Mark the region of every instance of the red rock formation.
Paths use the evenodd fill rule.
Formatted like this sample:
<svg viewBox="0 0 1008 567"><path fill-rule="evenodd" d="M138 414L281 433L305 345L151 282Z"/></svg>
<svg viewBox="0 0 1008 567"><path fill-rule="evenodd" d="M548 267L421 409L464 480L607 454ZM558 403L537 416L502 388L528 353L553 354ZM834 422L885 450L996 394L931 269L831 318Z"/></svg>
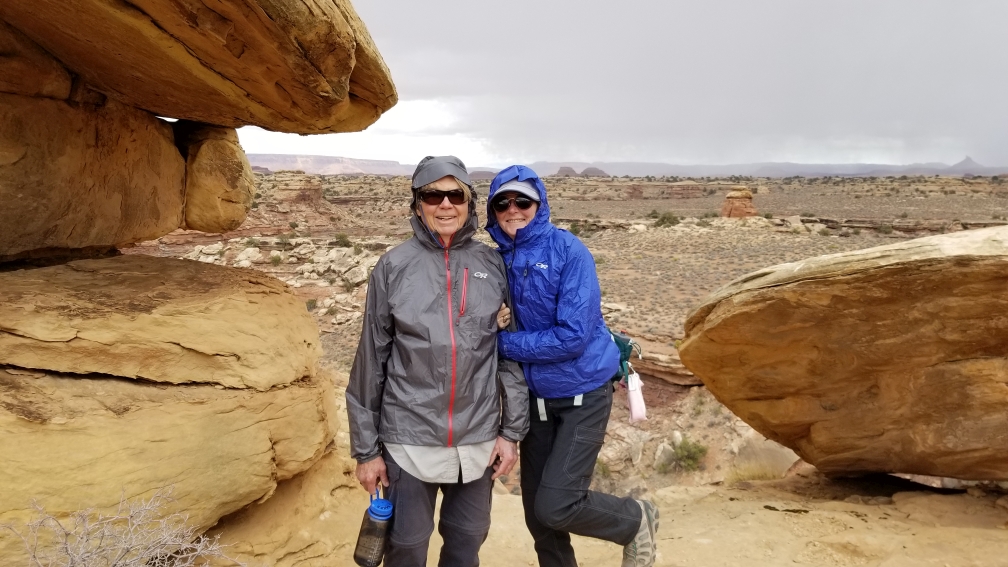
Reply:
<svg viewBox="0 0 1008 567"><path fill-rule="evenodd" d="M727 194L720 213L722 217L731 218L742 218L754 216L758 214L752 203L752 194L748 189L741 188L732 191Z"/></svg>

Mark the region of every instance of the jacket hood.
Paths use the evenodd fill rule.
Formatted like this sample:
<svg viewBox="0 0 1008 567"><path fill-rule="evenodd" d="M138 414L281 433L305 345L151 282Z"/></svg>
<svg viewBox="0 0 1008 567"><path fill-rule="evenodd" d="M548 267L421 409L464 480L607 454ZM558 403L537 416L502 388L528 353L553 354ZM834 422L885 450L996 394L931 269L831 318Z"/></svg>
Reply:
<svg viewBox="0 0 1008 567"><path fill-rule="evenodd" d="M523 165L512 165L499 172L492 181L486 202L487 220L485 228L497 244L504 250L509 250L517 244L528 242L547 232L552 226L550 222L550 211L545 186L537 174L531 169ZM528 181L535 186L539 194L539 206L535 216L527 226L519 230L514 240L504 233L496 220L496 215L490 204L496 194L504 184L514 180L521 181Z"/></svg>

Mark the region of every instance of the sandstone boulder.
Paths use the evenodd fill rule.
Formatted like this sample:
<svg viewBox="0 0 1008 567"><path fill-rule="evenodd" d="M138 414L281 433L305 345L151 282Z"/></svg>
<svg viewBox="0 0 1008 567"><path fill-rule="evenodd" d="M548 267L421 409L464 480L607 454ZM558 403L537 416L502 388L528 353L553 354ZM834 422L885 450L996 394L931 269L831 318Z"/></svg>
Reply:
<svg viewBox="0 0 1008 567"><path fill-rule="evenodd" d="M0 469L0 524L22 524L31 517L33 499L57 516L91 506L107 511L117 505L121 497L149 496L159 488L173 486L173 509L186 512L192 524L206 530L222 517L270 496L279 484L304 471L323 456L335 433L336 402L331 379L314 379L264 392L215 388L207 385L166 387L92 374L85 379L65 374L29 373L17 368L0 366L0 450L5 464ZM6 531L0 533L0 565L24 565L23 543Z"/></svg>
<svg viewBox="0 0 1008 567"><path fill-rule="evenodd" d="M210 3L197 0L110 2L103 0L6 0L0 4L0 18L41 46L72 72L99 91L126 104L160 115L231 127L250 124L277 131L315 133L363 130L398 100L387 69L364 26L348 0L224 0Z"/></svg>
<svg viewBox="0 0 1008 567"><path fill-rule="evenodd" d="M732 190L728 193L722 206L720 216L727 218L742 218L755 216L758 214L752 203L752 193L748 190L744 188L740 188Z"/></svg>
<svg viewBox="0 0 1008 567"><path fill-rule="evenodd" d="M229 555L251 565L349 565L368 497L355 478L355 462L350 456L349 437L346 429L347 419L342 387L337 387L335 422L339 427L332 449L307 471L279 484L274 494L267 501L254 503L221 521L208 535L221 537L221 542L228 546ZM337 385L346 385L346 374L336 377Z"/></svg>
<svg viewBox="0 0 1008 567"><path fill-rule="evenodd" d="M1008 226L917 239L870 249L831 255L771 267L743 276L717 291L689 316L680 352L683 363L701 379L718 399L763 435L795 450L805 460L827 474L872 471L912 473L968 479L1008 479L1008 317Z"/></svg>
<svg viewBox="0 0 1008 567"><path fill-rule="evenodd" d="M245 219L250 208L255 190L255 184L249 163L239 143L237 132L233 129L197 124L186 121L179 121L174 124L176 144L183 149L186 161L184 228L215 233L221 233L237 229Z"/></svg>
<svg viewBox="0 0 1008 567"><path fill-rule="evenodd" d="M101 106L73 104L52 99L0 94L0 202L0 260L55 248L110 247L159 237L179 227L182 221L185 163L174 144L171 126L152 115L111 100Z"/></svg>
<svg viewBox="0 0 1008 567"><path fill-rule="evenodd" d="M99 260L84 260L53 267L0 273L0 363L25 368L83 374L94 373L166 383L210 383L228 387L264 389L290 384L312 374L320 354L318 330L301 302L279 281L256 272L182 260L131 255Z"/></svg>

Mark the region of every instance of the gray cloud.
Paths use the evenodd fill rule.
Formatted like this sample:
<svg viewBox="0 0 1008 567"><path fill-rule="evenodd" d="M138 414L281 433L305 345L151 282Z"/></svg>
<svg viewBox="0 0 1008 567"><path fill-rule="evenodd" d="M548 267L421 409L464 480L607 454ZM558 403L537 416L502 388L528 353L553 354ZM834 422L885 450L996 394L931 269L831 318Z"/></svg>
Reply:
<svg viewBox="0 0 1008 567"><path fill-rule="evenodd" d="M355 3L390 68L403 100L436 99L452 105L460 119L444 130L482 139L500 160L662 161L676 163L719 163L773 161L832 162L954 162L966 154L987 165L1008 165L1008 106L1003 103L1008 85L1008 49L1004 48L1008 2L900 0L849 1L717 0L687 2L664 0L615 2L518 0L505 3L460 1L359 0Z"/></svg>

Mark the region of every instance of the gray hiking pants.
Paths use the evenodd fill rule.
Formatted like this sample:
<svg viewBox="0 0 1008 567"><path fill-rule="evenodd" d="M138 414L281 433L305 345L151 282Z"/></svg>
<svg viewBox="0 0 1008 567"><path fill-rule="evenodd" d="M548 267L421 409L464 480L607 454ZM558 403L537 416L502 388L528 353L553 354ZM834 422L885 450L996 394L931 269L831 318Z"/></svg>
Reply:
<svg viewBox="0 0 1008 567"><path fill-rule="evenodd" d="M403 471L385 450L383 454L390 484L387 498L393 503L394 512L388 546L383 564L392 567L422 567L426 565L430 537L433 532L435 504L438 490L443 493L438 530L444 541L440 554L439 567L477 567L479 563L478 553L489 532L492 492L492 468L487 468L484 475L479 479L463 484L460 478L458 483L437 484L424 482Z"/></svg>

